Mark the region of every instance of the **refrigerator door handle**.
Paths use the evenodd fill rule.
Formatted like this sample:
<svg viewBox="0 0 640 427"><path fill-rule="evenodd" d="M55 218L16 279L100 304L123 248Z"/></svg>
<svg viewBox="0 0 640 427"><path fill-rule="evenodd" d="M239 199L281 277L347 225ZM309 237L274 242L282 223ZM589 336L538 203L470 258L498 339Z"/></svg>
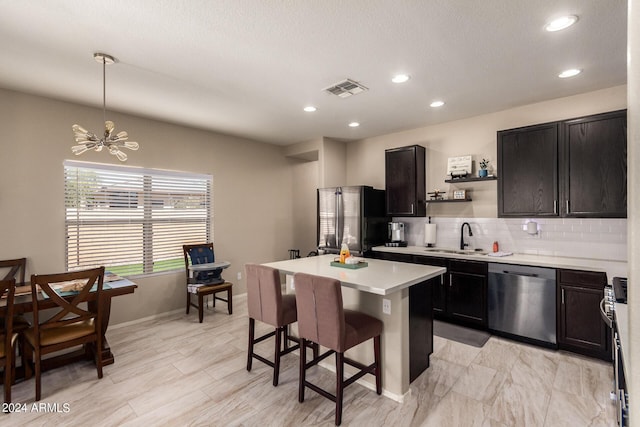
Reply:
<svg viewBox="0 0 640 427"><path fill-rule="evenodd" d="M343 209L343 201L342 188L338 187L336 190L336 210L335 214L336 224L335 222L336 228L336 246L338 249L341 247L343 236L343 219L344 221L343 214L344 216Z"/></svg>

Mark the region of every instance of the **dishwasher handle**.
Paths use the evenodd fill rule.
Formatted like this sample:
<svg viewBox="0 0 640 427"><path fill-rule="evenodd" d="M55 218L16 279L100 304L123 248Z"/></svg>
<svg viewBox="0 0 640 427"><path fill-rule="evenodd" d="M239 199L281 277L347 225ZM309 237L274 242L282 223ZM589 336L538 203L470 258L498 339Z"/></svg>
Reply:
<svg viewBox="0 0 640 427"><path fill-rule="evenodd" d="M512 272L507 270L503 270L503 274L513 275L531 277L538 277L540 276L536 273L532 273L516 272Z"/></svg>

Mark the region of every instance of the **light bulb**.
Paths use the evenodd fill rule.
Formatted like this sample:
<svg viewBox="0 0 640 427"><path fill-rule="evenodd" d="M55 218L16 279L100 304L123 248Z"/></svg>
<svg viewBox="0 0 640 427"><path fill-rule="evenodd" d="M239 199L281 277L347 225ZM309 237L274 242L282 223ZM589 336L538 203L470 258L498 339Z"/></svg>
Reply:
<svg viewBox="0 0 640 427"><path fill-rule="evenodd" d="M130 141L126 141L123 143L123 147L134 151L139 149L139 144L136 142Z"/></svg>
<svg viewBox="0 0 640 427"><path fill-rule="evenodd" d="M76 155L80 155L84 153L90 149L86 146L88 145L77 145L71 147L72 152Z"/></svg>

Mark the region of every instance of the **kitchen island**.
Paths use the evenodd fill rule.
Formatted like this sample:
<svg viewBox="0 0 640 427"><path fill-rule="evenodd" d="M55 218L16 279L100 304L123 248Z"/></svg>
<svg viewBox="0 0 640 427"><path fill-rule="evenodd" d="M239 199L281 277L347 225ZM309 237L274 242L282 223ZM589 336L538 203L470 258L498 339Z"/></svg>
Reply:
<svg viewBox="0 0 640 427"><path fill-rule="evenodd" d="M431 289L429 280L445 274L446 268L372 259L367 259L368 267L353 269L330 266L336 255L324 255L319 256L267 263L265 265L278 269L287 276L286 283L287 292L295 292L295 283L291 276L296 273L304 273L333 278L341 282L343 291L343 300L345 308L362 311L383 321L384 327L382 335L383 395L401 402L409 389L410 382L429 366L429 356L433 348ZM362 345L347 351L349 357L367 364L374 359L372 346ZM370 388L375 388L375 384L365 377L359 381ZM383 313L383 303L389 308L388 313ZM333 369L332 361L322 366Z"/></svg>

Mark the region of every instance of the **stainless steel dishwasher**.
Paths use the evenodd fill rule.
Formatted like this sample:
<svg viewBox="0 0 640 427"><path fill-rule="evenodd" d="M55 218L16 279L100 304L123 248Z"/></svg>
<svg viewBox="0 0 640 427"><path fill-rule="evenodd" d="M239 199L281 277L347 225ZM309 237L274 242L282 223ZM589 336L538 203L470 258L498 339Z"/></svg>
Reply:
<svg viewBox="0 0 640 427"><path fill-rule="evenodd" d="M550 346L556 346L556 269L493 263L489 263L488 270L488 326L490 330L528 339Z"/></svg>

